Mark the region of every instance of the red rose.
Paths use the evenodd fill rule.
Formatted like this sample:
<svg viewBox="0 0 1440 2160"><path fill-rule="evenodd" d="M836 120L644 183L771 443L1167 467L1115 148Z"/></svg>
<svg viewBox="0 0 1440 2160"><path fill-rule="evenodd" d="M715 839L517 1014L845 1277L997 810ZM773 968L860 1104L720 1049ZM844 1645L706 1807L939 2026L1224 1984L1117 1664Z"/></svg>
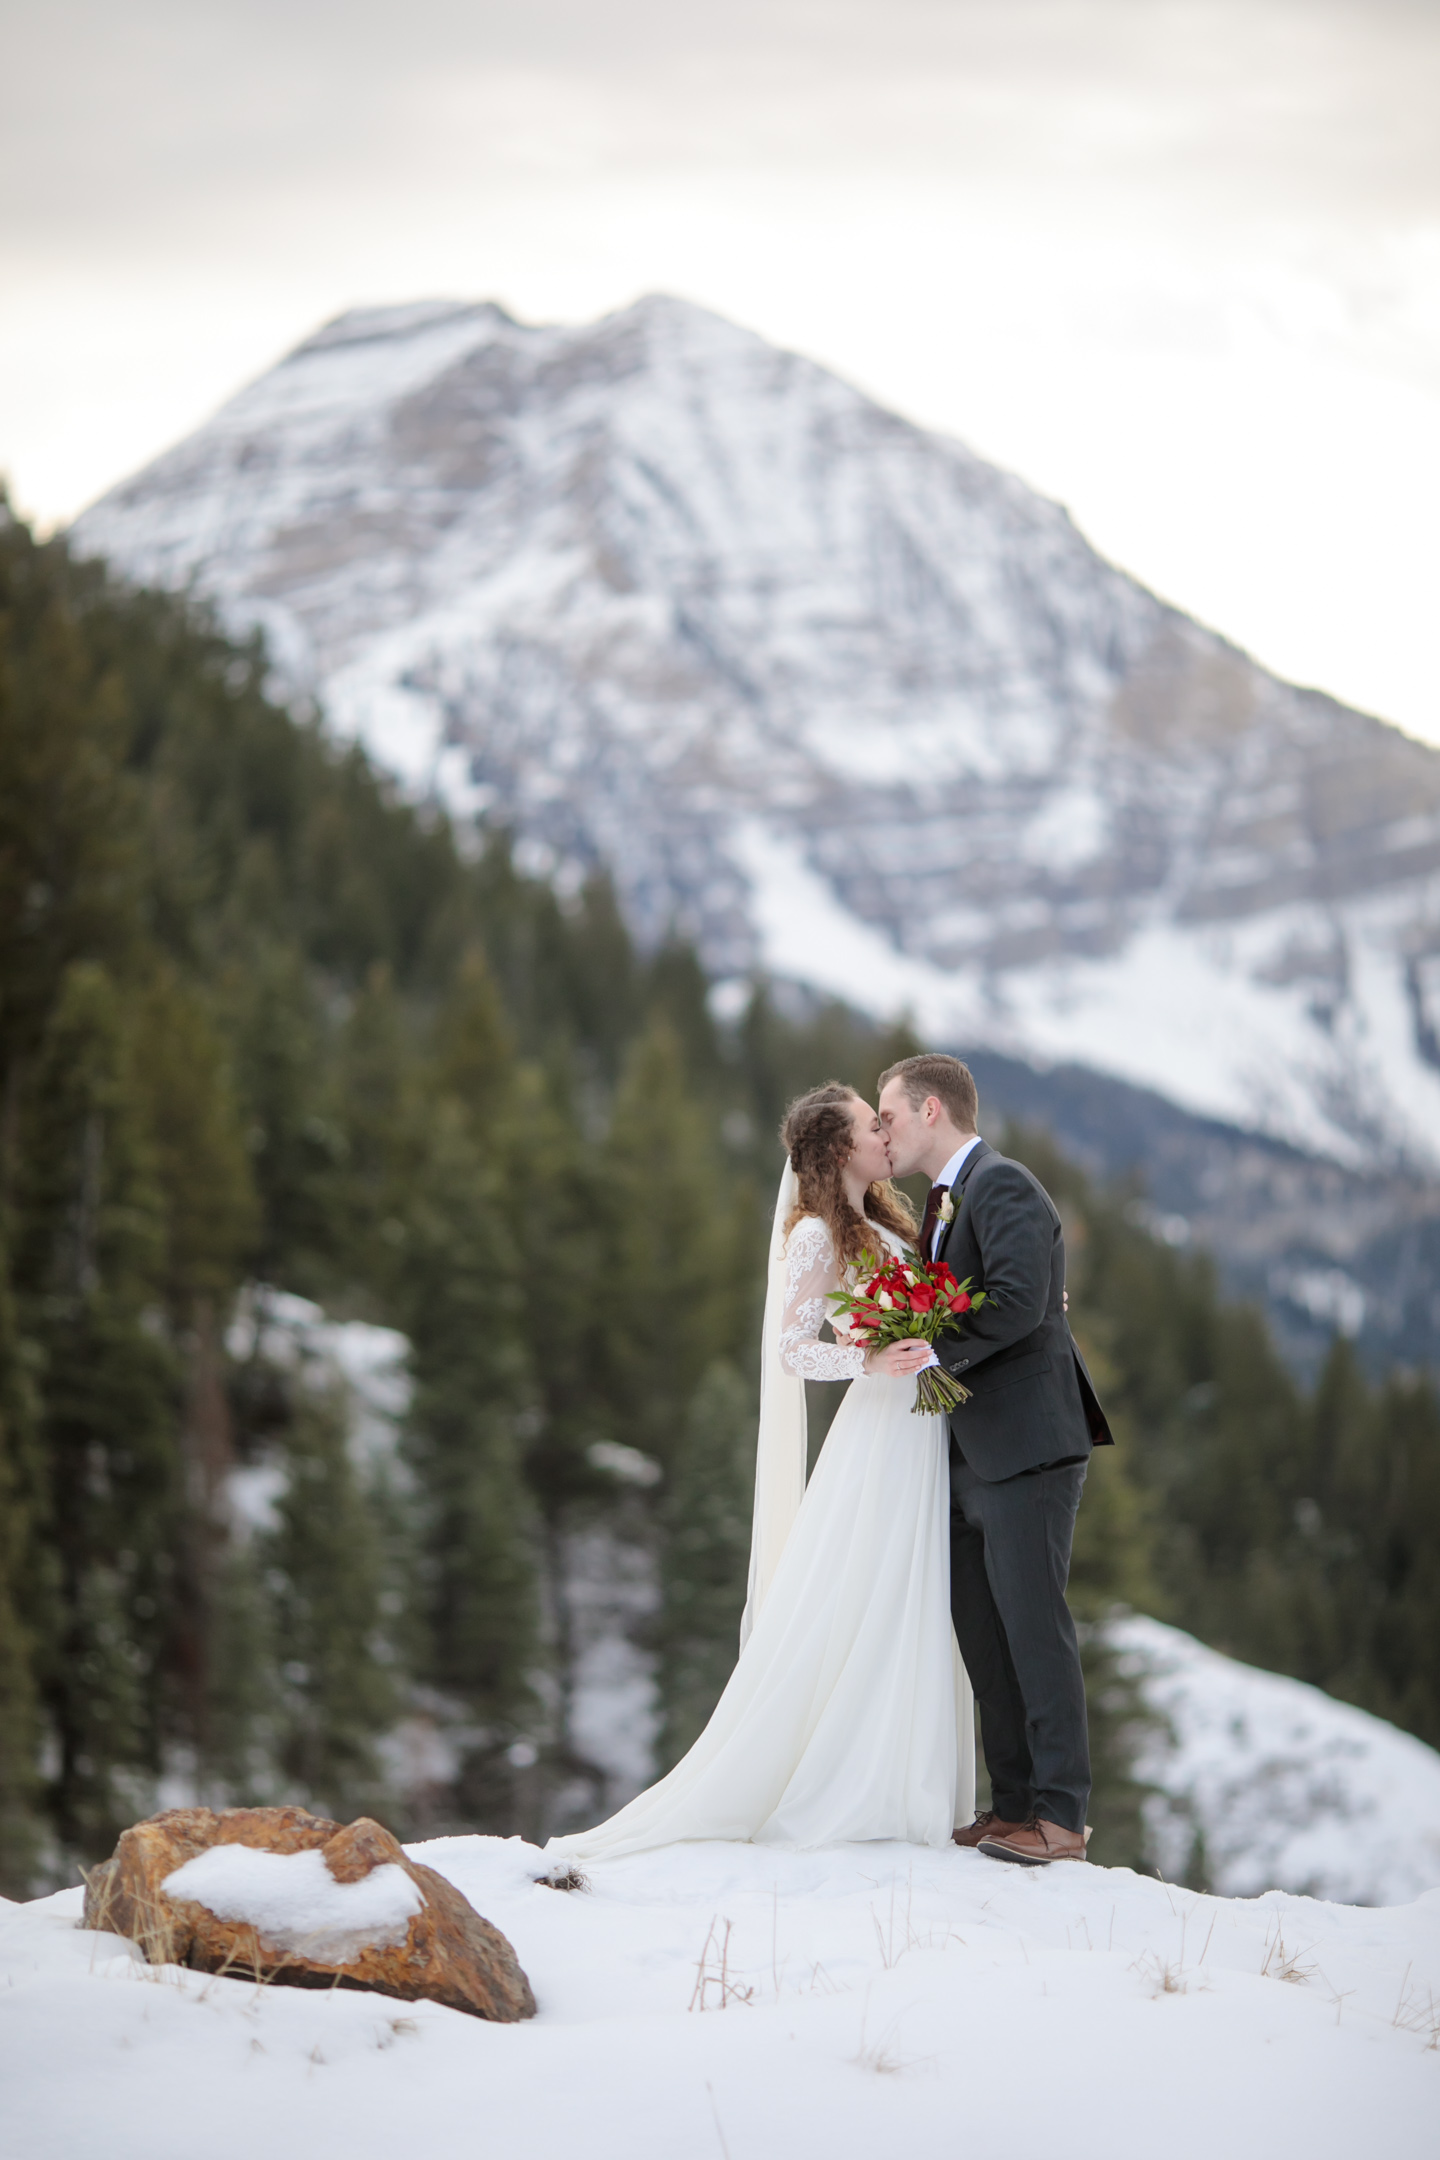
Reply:
<svg viewBox="0 0 1440 2160"><path fill-rule="evenodd" d="M970 1310L971 1302L969 1294L963 1291L959 1291L950 1297L950 1307L953 1312L962 1313Z"/></svg>
<svg viewBox="0 0 1440 2160"><path fill-rule="evenodd" d="M936 1301L936 1290L928 1284L917 1284L911 1291L909 1300L911 1309L918 1313L925 1313L932 1309Z"/></svg>

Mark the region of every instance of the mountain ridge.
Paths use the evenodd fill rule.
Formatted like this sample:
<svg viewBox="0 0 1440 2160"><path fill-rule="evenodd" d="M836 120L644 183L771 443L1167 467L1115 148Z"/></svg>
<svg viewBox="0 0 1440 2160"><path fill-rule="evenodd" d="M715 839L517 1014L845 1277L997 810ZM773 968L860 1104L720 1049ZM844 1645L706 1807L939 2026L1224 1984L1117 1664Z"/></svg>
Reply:
<svg viewBox="0 0 1440 2160"><path fill-rule="evenodd" d="M523 325L490 301L354 310L322 328L189 438L82 515L74 539L136 580L203 591L233 627L264 630L281 674L420 791L431 787L457 812L505 824L562 881L604 864L641 936L692 935L719 976L770 968L879 1011L908 1004L928 1034L1035 1061L1084 1064L1351 1166L1435 1172L1440 1102L1440 755L1318 691L1287 685L1097 555L1065 511L955 443L890 412L829 372L689 303L655 295L586 326Z"/></svg>

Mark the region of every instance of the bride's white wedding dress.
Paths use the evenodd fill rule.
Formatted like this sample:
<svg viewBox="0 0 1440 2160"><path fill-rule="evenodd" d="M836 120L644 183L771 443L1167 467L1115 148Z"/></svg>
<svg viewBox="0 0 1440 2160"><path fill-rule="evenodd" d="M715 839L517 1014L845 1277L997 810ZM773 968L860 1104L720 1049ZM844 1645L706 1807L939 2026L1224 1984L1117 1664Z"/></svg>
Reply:
<svg viewBox="0 0 1440 2160"><path fill-rule="evenodd" d="M597 1828L552 1840L546 1852L564 1861L619 1856L681 1841L730 1840L811 1849L848 1841L894 1839L938 1847L974 1814L973 1698L954 1641L949 1605L949 1488L946 1428L941 1417L913 1414L915 1380L865 1376L861 1349L819 1340L829 1292L840 1282L830 1235L819 1219L807 1217L783 1240L788 1188L782 1188L772 1249L750 1598L738 1664L704 1732L674 1770ZM804 1486L804 1379L851 1379L808 1486Z"/></svg>

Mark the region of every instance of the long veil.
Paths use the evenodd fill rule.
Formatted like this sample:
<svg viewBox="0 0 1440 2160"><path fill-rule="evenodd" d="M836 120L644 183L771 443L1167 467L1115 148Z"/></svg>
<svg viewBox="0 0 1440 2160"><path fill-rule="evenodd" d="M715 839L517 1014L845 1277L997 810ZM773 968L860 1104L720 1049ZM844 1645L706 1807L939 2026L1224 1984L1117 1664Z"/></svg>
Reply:
<svg viewBox="0 0 1440 2160"><path fill-rule="evenodd" d="M740 1626L740 1646L743 1650L765 1598L804 1495L807 1463L805 1380L785 1369L780 1356L780 1338L786 1291L785 1225L798 1197L798 1181L787 1158L777 1197L770 1240L761 1355L760 1409L747 1600Z"/></svg>
<svg viewBox="0 0 1440 2160"><path fill-rule="evenodd" d="M780 1339L786 1295L785 1226L798 1196L798 1182L788 1159L777 1194L769 1248L767 1288L762 1335L760 1409L747 1599L740 1626L739 1648L744 1651L805 1494L807 1464L807 1425L804 1379L787 1371L780 1358ZM955 1819L957 1827L968 1823L974 1812L976 1760L973 1696L952 1630L950 1640L956 1709L957 1765Z"/></svg>

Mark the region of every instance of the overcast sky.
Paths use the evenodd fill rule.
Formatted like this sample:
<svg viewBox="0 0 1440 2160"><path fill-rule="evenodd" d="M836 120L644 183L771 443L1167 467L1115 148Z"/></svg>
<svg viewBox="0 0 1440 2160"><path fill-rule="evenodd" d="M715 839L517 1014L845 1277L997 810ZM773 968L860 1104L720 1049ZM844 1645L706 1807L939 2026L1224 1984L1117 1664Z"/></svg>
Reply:
<svg viewBox="0 0 1440 2160"><path fill-rule="evenodd" d="M1103 551L1276 667L1440 741L1440 540L1440 0L680 0L0 0L0 462L21 508L53 524L182 434L322 319L351 304L437 295L496 298L527 319L584 319L656 288L683 293L829 364L905 413L956 434L1065 503Z"/></svg>

